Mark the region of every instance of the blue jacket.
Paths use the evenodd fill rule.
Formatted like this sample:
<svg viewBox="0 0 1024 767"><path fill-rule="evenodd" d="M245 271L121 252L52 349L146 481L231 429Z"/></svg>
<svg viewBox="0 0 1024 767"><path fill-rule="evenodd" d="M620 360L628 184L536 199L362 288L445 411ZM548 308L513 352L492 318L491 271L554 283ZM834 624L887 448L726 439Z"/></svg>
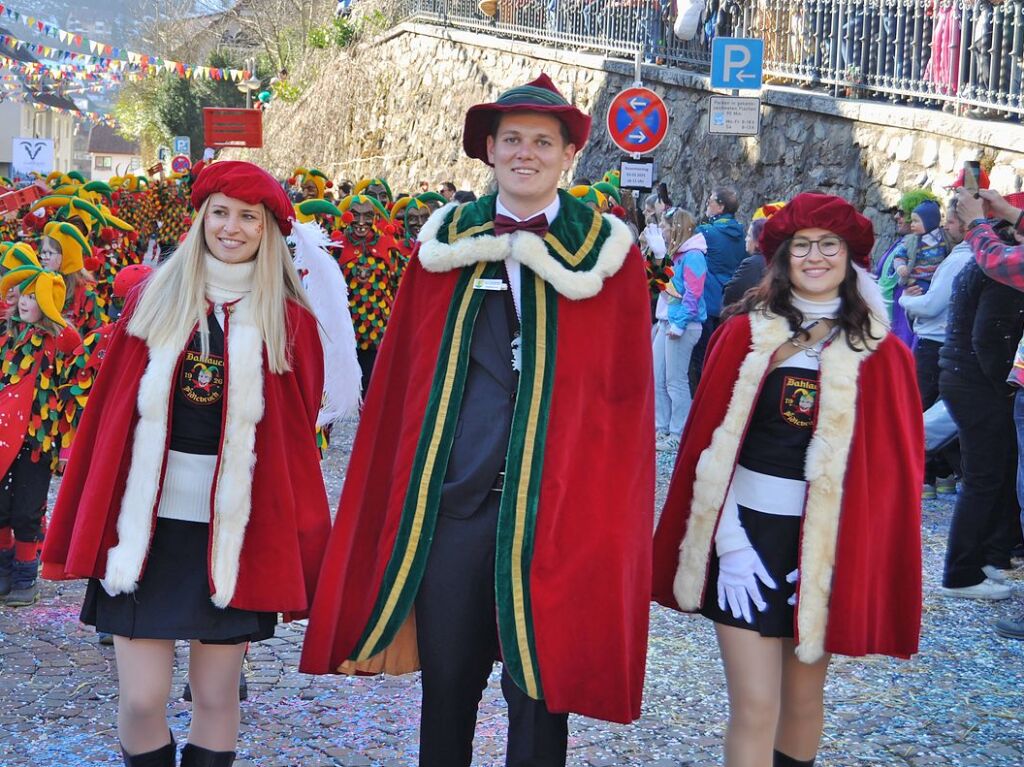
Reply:
<svg viewBox="0 0 1024 767"><path fill-rule="evenodd" d="M707 277L705 283L704 295L708 316L717 318L721 313L724 287L747 254L745 248L745 230L732 214L723 213L710 219L710 221L697 227L697 232L703 234L707 244Z"/></svg>

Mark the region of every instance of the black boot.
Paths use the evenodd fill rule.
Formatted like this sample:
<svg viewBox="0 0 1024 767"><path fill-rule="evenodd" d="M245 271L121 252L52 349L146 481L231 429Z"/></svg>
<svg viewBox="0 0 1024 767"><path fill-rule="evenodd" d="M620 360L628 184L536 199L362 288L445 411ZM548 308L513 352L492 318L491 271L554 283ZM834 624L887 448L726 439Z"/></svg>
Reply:
<svg viewBox="0 0 1024 767"><path fill-rule="evenodd" d="M24 561L14 559L12 567L11 587L3 602L9 607L19 607L32 605L39 599L38 568L38 555L35 559Z"/></svg>
<svg viewBox="0 0 1024 767"><path fill-rule="evenodd" d="M122 753L125 767L175 767L176 761L176 744L171 734L171 741L166 745L153 751L136 755L130 755L122 748Z"/></svg>
<svg viewBox="0 0 1024 767"><path fill-rule="evenodd" d="M182 750L181 759L181 767L231 767L235 758L235 751L217 752L202 748L190 743L186 743Z"/></svg>
<svg viewBox="0 0 1024 767"><path fill-rule="evenodd" d="M814 767L815 761L814 757L808 761L798 760L783 753L777 750L773 750L773 767Z"/></svg>
<svg viewBox="0 0 1024 767"><path fill-rule="evenodd" d="M13 546L7 549L0 549L0 598L5 597L10 592L12 585L14 550Z"/></svg>

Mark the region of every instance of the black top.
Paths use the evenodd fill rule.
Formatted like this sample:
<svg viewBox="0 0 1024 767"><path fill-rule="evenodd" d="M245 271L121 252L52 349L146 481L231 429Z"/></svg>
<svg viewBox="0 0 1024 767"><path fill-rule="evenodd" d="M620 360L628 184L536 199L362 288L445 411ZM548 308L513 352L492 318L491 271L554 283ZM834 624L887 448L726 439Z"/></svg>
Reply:
<svg viewBox="0 0 1024 767"><path fill-rule="evenodd" d="M819 371L803 368L781 366L767 375L752 415L749 427L740 451L739 464L753 471L789 479L804 480L807 447L812 436L818 408Z"/></svg>
<svg viewBox="0 0 1024 767"><path fill-rule="evenodd" d="M195 333L180 364L174 391L171 418L170 449L179 452L206 455L216 455L219 449L222 427L223 398L225 381L224 348L224 334L220 324L212 314L207 318L209 329L209 354L204 358L201 353L200 334Z"/></svg>
<svg viewBox="0 0 1024 767"><path fill-rule="evenodd" d="M1011 390L1006 381L1012 366L1018 342L1024 329L1024 293L995 281L985 275L977 263L971 260L955 279L948 314L945 342L940 351L939 365L943 375L990 387L987 391L994 391L1000 396L1007 396Z"/></svg>

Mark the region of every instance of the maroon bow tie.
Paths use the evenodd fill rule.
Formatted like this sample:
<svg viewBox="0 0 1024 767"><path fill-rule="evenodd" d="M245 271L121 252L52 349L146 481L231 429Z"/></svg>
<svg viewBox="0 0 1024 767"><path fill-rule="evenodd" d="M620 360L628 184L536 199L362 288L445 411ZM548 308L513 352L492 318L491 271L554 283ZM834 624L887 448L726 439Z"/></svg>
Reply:
<svg viewBox="0 0 1024 767"><path fill-rule="evenodd" d="M543 238L548 231L549 225L546 216L542 213L524 221L517 221L511 217L501 214L497 214L494 219L494 228L495 236L499 236L519 231L527 231Z"/></svg>

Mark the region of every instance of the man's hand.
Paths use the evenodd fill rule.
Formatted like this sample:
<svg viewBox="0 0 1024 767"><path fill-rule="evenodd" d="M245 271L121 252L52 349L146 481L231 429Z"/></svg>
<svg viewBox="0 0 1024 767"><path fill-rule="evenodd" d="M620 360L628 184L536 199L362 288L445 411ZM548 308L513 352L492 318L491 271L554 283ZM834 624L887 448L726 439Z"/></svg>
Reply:
<svg viewBox="0 0 1024 767"><path fill-rule="evenodd" d="M975 194L962 187L957 190L957 206L956 210L958 218L965 226L977 219L985 218L985 213L983 207L983 202L981 197L976 197Z"/></svg>
<svg viewBox="0 0 1024 767"><path fill-rule="evenodd" d="M983 189L978 192L983 201L987 202L993 216L998 217L1010 223L1015 224L1020 216L1022 212L1006 201L997 191L989 189Z"/></svg>

